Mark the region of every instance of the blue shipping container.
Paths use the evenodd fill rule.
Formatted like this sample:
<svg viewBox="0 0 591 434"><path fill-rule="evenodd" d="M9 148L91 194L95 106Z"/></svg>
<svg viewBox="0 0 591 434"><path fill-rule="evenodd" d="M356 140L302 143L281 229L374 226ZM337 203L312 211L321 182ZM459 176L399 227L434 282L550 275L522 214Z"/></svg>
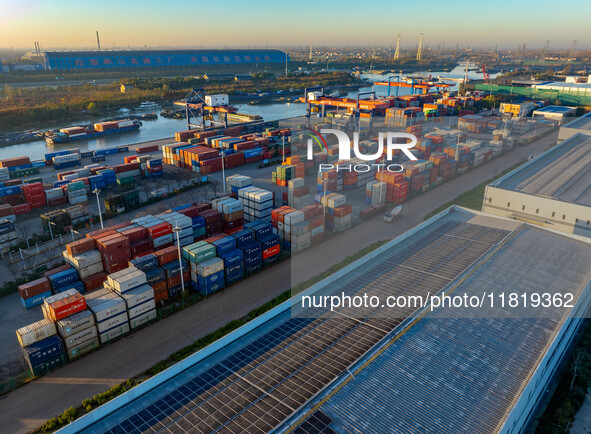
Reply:
<svg viewBox="0 0 591 434"><path fill-rule="evenodd" d="M244 229L248 229L254 232L255 238L257 240L262 237L272 234L272 230L273 228L271 224L267 222L256 220L256 221L248 223L244 225Z"/></svg>
<svg viewBox="0 0 591 434"><path fill-rule="evenodd" d="M222 279L221 281L210 284L211 285L203 286L199 285L199 292L203 295L209 295L215 292L224 288L225 284L225 283Z"/></svg>
<svg viewBox="0 0 591 434"><path fill-rule="evenodd" d="M31 365L34 366L56 357L58 355L64 353L64 348L62 340L56 335L50 337L23 348L24 353Z"/></svg>
<svg viewBox="0 0 591 434"><path fill-rule="evenodd" d="M55 357L45 361L32 367L32 372L34 376L39 376L44 374L64 364L65 362L65 355L62 353Z"/></svg>
<svg viewBox="0 0 591 434"><path fill-rule="evenodd" d="M146 279L147 283L150 285L154 285L161 282L166 280L166 275L165 271L161 268L159 267L155 267L157 268L150 269L145 271Z"/></svg>
<svg viewBox="0 0 591 434"><path fill-rule="evenodd" d="M21 191L21 186L19 185L14 185L16 186L11 186L0 188L0 197L3 197L20 193Z"/></svg>
<svg viewBox="0 0 591 434"><path fill-rule="evenodd" d="M23 306L25 309L29 309L35 306L42 304L44 299L51 296L53 292L49 291L47 291L27 299L22 299L21 297L21 302Z"/></svg>
<svg viewBox="0 0 591 434"><path fill-rule="evenodd" d="M37 168L41 168L46 166L46 165L45 161L41 160L42 161L34 161L31 163L32 167Z"/></svg>
<svg viewBox="0 0 591 434"><path fill-rule="evenodd" d="M254 235L252 231L244 229L240 231L233 234L234 238L236 238L236 243L238 248L241 248L246 244L252 241L254 241Z"/></svg>
<svg viewBox="0 0 591 434"><path fill-rule="evenodd" d="M71 181L66 180L62 180L64 181L54 181L52 185L54 189L55 188L58 188L69 183Z"/></svg>
<svg viewBox="0 0 591 434"><path fill-rule="evenodd" d="M192 226L195 230L197 228L204 227L205 225L205 220L203 217L199 216L192 218Z"/></svg>
<svg viewBox="0 0 591 434"><path fill-rule="evenodd" d="M178 285L171 288L168 288L168 296L172 298L172 297L176 297L180 295L182 291L182 286L180 285Z"/></svg>
<svg viewBox="0 0 591 434"><path fill-rule="evenodd" d="M221 281L222 283L224 280L224 270L220 270L220 271L212 274L206 277L198 276L198 283L201 288L210 286L210 285Z"/></svg>
<svg viewBox="0 0 591 434"><path fill-rule="evenodd" d="M163 268L166 274L167 278L170 278L180 274L180 270L179 261L177 260L161 266L161 268ZM183 271L189 270L189 264L187 260L186 259L182 259L182 265Z"/></svg>
<svg viewBox="0 0 591 434"><path fill-rule="evenodd" d="M153 254L149 254L129 261L129 264L134 267L141 271L148 272L146 271L151 270L157 268L159 263L157 257Z"/></svg>
<svg viewBox="0 0 591 434"><path fill-rule="evenodd" d="M233 267L238 266L242 267L243 262L244 258L244 252L241 250L236 248L231 250L217 255L224 260L224 267L226 270Z"/></svg>
<svg viewBox="0 0 591 434"><path fill-rule="evenodd" d="M80 280L73 282L65 285L56 289L55 290L56 293L60 293L70 289L74 289L80 293L82 295L85 291L85 287L84 285Z"/></svg>
<svg viewBox="0 0 591 434"><path fill-rule="evenodd" d="M212 243L216 248L217 255L220 256L220 255L236 248L236 239L231 236L227 236L223 238L212 242Z"/></svg>
<svg viewBox="0 0 591 434"><path fill-rule="evenodd" d="M78 274L76 270L72 268L68 269L52 275L48 277L52 288L55 290L78 280Z"/></svg>

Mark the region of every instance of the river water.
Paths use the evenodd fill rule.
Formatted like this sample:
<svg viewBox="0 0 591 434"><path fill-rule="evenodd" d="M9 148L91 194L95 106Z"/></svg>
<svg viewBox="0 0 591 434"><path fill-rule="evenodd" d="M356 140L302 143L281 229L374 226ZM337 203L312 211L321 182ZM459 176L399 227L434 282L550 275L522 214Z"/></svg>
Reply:
<svg viewBox="0 0 591 434"><path fill-rule="evenodd" d="M186 130L186 119L171 119L160 117L156 120L143 121L143 126L138 130L125 133L106 136L84 141L80 141L50 146L43 140L13 145L3 146L0 150L1 159L27 155L33 160L43 159L45 153L72 148L79 148L83 151L138 143L170 137L174 136L175 131ZM235 105L240 113L261 115L265 121L274 120L305 115L306 104L300 103L278 103L280 104L256 105L241 104ZM455 78L460 78L464 76L463 66L458 66L450 72L423 72L409 75L419 75L424 76L428 75ZM378 97L387 95L387 88L383 86L360 87L359 92L375 91ZM387 80L387 75L364 74L360 77L372 80ZM399 88L399 95L410 95L410 88ZM469 78L482 78L481 73L469 72ZM355 98L358 91L349 92L348 97ZM395 94L395 88L391 88L391 95ZM55 127L63 127L72 125L64 124ZM458 89L455 86L452 90Z"/></svg>

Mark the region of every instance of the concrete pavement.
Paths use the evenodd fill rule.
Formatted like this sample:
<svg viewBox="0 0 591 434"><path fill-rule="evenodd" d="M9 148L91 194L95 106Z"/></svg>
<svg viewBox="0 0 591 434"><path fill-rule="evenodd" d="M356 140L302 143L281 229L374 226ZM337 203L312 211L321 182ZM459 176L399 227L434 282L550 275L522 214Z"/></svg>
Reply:
<svg viewBox="0 0 591 434"><path fill-rule="evenodd" d="M391 239L411 228L423 220L430 211L510 167L527 156L540 153L556 142L555 133L524 148L519 148L493 161L417 197L406 203L403 217L394 224L387 224L378 216L361 224L356 227L298 255L298 269L303 270L294 281L290 281L290 262L286 261L273 267L176 314L99 350L79 360L19 388L0 398L0 432L27 432L71 406L78 406L82 401L144 371L176 350L217 329L233 319L239 318L296 284L320 273L366 246L378 240Z"/></svg>

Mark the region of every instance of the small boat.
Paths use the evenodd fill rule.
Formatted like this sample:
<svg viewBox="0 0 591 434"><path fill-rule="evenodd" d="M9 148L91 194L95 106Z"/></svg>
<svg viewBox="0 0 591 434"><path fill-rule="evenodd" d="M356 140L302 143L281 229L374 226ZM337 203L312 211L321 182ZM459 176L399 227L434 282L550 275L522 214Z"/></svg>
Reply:
<svg viewBox="0 0 591 434"><path fill-rule="evenodd" d="M150 101L144 101L135 109L138 110L153 110L160 109L160 105L157 104L157 103Z"/></svg>

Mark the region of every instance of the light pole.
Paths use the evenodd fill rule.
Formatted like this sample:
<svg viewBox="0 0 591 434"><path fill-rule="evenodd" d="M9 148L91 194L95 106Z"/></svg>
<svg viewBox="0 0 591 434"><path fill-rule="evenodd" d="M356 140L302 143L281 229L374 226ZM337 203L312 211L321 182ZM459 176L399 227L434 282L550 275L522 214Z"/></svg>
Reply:
<svg viewBox="0 0 591 434"><path fill-rule="evenodd" d="M222 175L223 191L225 195L226 193L226 188L225 169L225 153L222 148Z"/></svg>
<svg viewBox="0 0 591 434"><path fill-rule="evenodd" d="M282 162L285 163L285 136L282 136Z"/></svg>
<svg viewBox="0 0 591 434"><path fill-rule="evenodd" d="M178 252L179 264L181 280L181 285L183 294L185 290L184 285L183 269L182 264L181 248L180 243L180 234L181 228L175 220L175 224L172 230L176 235Z"/></svg>
<svg viewBox="0 0 591 434"><path fill-rule="evenodd" d="M326 196L326 184L327 180L323 180L323 196L322 200L323 204L323 216L326 216L326 205L327 201Z"/></svg>
<svg viewBox="0 0 591 434"><path fill-rule="evenodd" d="M56 223L54 223L50 221L48 221L48 225L50 233L51 238L52 240L54 239L52 230L51 226L55 224Z"/></svg>
<svg viewBox="0 0 591 434"><path fill-rule="evenodd" d="M459 147L460 133L457 134L456 149L455 156L455 160L458 161L459 157Z"/></svg>
<svg viewBox="0 0 591 434"><path fill-rule="evenodd" d="M93 193L95 193L97 201L98 210L101 227L101 229L104 229L103 223L102 214L99 197L99 194L101 190L97 188L96 187L93 191Z"/></svg>

